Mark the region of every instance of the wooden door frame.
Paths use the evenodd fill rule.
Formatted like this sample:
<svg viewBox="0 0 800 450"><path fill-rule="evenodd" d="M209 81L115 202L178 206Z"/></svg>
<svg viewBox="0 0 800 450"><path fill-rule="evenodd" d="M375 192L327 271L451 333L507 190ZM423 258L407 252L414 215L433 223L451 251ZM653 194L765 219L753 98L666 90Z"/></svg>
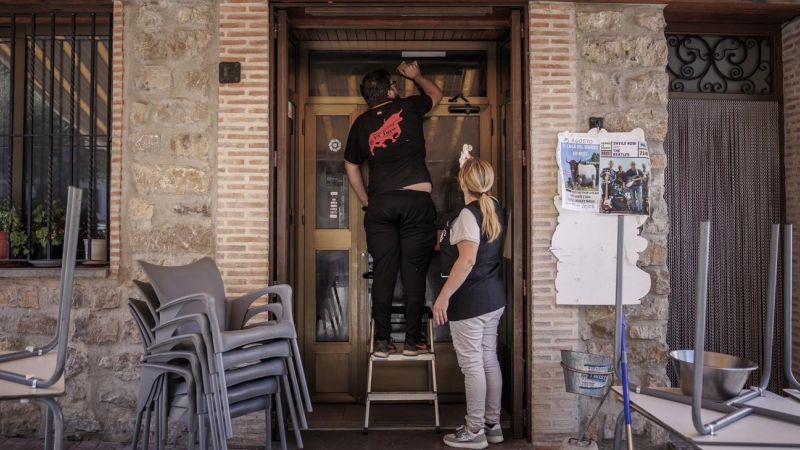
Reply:
<svg viewBox="0 0 800 450"><path fill-rule="evenodd" d="M513 233L514 245L522 249L519 256L522 260L518 267L522 270L519 279L519 311L515 311L515 325L515 370L514 379L521 383L522 388L518 387L515 380L515 391L523 393L515 422L514 436L518 438L525 437L530 441L532 437L530 418L532 394L531 377L531 335L530 324L533 318L529 299L530 295L529 276L531 266L529 245L531 233L531 181L529 176L524 176L524 186L519 186L520 196L522 200L524 214L517 214L515 220L519 225ZM530 139L530 104L528 97L530 91L528 74L529 60L529 44L527 37L528 16L527 2L519 2L509 18L509 28L520 37L513 39L517 44L522 57L522 66L519 74L512 74L512 86L514 97L520 100L512 104L516 131L514 146L519 169L523 173L527 173L527 153L529 149L527 143ZM293 6L290 2L270 2L270 17L275 17L277 12ZM404 48L417 47L422 49L433 44L417 41L407 41L403 43ZM288 160L276 159L277 173L288 173ZM301 123L304 106L298 103L296 122ZM281 185L277 182L272 188L284 192L290 187ZM273 225L279 213L271 207L270 214ZM270 265L276 263L276 253L270 248ZM276 39L270 39L271 55L275 54ZM271 79L275 79L276 65L270 64ZM303 254L304 250L301 243L297 250L298 254ZM303 93L307 86L300 85L298 90ZM328 20L331 25L336 23L336 18ZM300 220L295 220L295 226L300 226ZM301 217L301 212L297 211L295 217ZM272 119L272 124L276 124L276 119ZM276 228L275 233L282 229Z"/></svg>

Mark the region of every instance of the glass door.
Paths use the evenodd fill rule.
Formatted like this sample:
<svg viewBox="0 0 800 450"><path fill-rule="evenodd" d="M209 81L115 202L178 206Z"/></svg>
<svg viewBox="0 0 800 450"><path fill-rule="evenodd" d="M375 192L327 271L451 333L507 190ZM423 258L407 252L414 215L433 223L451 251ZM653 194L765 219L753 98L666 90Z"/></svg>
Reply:
<svg viewBox="0 0 800 450"><path fill-rule="evenodd" d="M306 127L303 163L304 181L304 207L305 251L302 263L305 318L305 360L308 365L307 376L314 401L352 402L357 400L357 364L355 346L358 336L356 329L356 299L363 288L358 272L359 260L357 240L362 228L360 218L360 205L351 191L344 167L343 153L351 123L359 113L359 104L307 105L305 117Z"/></svg>

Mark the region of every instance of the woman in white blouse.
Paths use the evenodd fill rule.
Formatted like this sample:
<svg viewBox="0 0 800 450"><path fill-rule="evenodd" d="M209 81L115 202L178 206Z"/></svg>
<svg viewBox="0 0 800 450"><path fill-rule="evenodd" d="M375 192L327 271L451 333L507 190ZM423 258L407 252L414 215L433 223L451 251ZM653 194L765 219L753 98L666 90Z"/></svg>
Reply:
<svg viewBox="0 0 800 450"><path fill-rule="evenodd" d="M506 304L506 295L500 272L504 225L502 209L498 201L488 194L494 182L494 172L489 162L472 158L465 161L459 173L458 178L466 206L445 227L440 240L443 275L447 279L434 305L433 314L437 326L449 322L458 362L464 376L467 401L466 425L444 437L444 444L458 448L484 449L491 443L503 442L502 430L499 424L501 403L502 377L497 356L497 328Z"/></svg>

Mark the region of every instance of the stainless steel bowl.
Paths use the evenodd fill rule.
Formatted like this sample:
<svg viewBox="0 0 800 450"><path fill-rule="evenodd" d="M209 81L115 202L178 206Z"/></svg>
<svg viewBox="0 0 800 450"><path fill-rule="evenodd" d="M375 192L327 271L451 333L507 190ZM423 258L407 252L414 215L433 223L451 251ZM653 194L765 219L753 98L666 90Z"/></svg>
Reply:
<svg viewBox="0 0 800 450"><path fill-rule="evenodd" d="M717 401L726 401L738 395L744 386L752 371L758 368L757 364L741 358L724 354L706 351L704 355L702 398ZM684 395L691 396L693 392L694 350L676 350L669 353L677 372L681 390Z"/></svg>

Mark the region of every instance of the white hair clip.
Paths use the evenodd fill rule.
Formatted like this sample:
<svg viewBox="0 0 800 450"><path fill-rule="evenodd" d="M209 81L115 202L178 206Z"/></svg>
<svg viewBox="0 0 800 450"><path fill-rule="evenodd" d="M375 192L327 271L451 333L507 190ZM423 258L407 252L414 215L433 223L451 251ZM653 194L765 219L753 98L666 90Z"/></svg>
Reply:
<svg viewBox="0 0 800 450"><path fill-rule="evenodd" d="M473 148L470 144L464 144L459 158L459 167L462 168L466 160L472 158L470 154Z"/></svg>

